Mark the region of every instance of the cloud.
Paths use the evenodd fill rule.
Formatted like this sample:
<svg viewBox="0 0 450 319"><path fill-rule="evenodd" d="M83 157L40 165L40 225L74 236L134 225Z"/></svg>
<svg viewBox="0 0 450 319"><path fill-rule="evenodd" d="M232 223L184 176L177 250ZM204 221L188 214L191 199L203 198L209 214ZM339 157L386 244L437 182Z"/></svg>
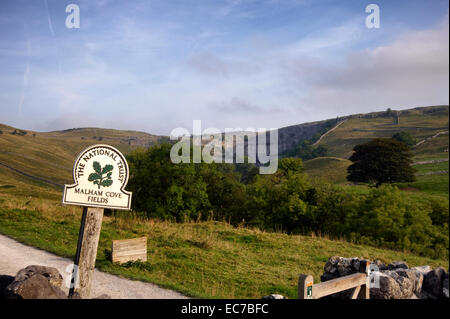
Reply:
<svg viewBox="0 0 450 319"><path fill-rule="evenodd" d="M53 35L51 36L55 36L55 35L53 27L52 22L49 11L47 0L44 0L45 5L46 9L47 15L48 26L51 34Z"/></svg>
<svg viewBox="0 0 450 319"><path fill-rule="evenodd" d="M412 107L421 105L448 104L449 68L449 44L448 17L434 29L410 32L390 44L347 54L340 65L330 65L317 60L312 64L297 63L295 77L302 79L302 83L310 88L309 93L302 100L302 104L328 111L334 110L335 113L346 111L346 113L368 111L381 107Z"/></svg>
<svg viewBox="0 0 450 319"><path fill-rule="evenodd" d="M243 113L247 113L262 112L263 110L261 107L247 102L241 99L234 97L228 102L224 102L216 104L215 107L219 112L227 112L234 113L232 112Z"/></svg>
<svg viewBox="0 0 450 319"><path fill-rule="evenodd" d="M394 25L385 21L379 30L369 30L364 27L364 5L359 15L347 3L330 9L329 4L317 4L309 0L246 0L222 2L155 2L141 1L137 3L79 0L84 22L81 29L75 31L64 28L64 10L51 21L47 7L31 1L27 10L16 5L14 10L0 12L0 24L5 26L0 32L5 40L0 43L1 114L4 122L16 117L32 126L43 125L48 129L112 125L116 127L145 130L153 133L168 134L174 126L191 126L193 119L200 119L209 127L280 127L353 113L369 112L381 109L448 103L448 19L428 30L422 29L432 21L409 21L398 11L398 19ZM30 34L21 35L17 26L25 20ZM52 29L58 25L57 20L61 20L62 29L53 36ZM16 109L19 96L19 106L26 114L19 116ZM430 17L437 19L442 13L430 13ZM246 15L255 17L250 20L240 18ZM8 20L10 13L15 19Z"/></svg>
<svg viewBox="0 0 450 319"><path fill-rule="evenodd" d="M19 114L23 113L22 112L22 108L24 103L26 90L28 85L28 80L30 72L30 68L28 63L27 62L26 67L23 76L23 83L21 95L19 100L18 109Z"/></svg>
<svg viewBox="0 0 450 319"><path fill-rule="evenodd" d="M252 75L260 71L260 67L247 61L232 60L228 59L229 60L224 59L212 54L208 53L203 53L190 58L188 62L190 66L194 68L194 70L206 75L223 77L227 78L234 75Z"/></svg>

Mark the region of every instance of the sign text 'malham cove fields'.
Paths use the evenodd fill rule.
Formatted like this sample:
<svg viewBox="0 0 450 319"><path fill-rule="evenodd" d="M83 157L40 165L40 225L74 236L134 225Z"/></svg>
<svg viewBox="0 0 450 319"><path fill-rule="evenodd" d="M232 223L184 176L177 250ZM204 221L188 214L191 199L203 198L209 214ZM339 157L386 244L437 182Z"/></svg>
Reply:
<svg viewBox="0 0 450 319"><path fill-rule="evenodd" d="M122 154L112 146L99 144L101 145L94 145L81 152L76 160L73 171L74 184L70 185L65 185L63 196L63 204L97 207L117 209L130 209L131 201L131 193L124 190L127 183L129 174L127 162Z"/></svg>

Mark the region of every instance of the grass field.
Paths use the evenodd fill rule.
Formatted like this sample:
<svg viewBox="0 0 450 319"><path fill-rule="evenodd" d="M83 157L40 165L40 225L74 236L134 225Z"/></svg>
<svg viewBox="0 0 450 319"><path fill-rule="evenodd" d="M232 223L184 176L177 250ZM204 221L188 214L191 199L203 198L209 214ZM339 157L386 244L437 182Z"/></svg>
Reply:
<svg viewBox="0 0 450 319"><path fill-rule="evenodd" d="M441 196L448 201L449 187L449 174L445 174L441 175L417 176L417 181L410 183L399 183L395 184L401 189L405 188L409 188L411 192L418 191L433 195Z"/></svg>
<svg viewBox="0 0 450 319"><path fill-rule="evenodd" d="M386 262L397 260L404 260L412 266L425 265L448 267L448 260L432 260L404 252L399 252L354 244L342 241L310 236L289 235L281 233L269 233L247 228L235 228L224 222L174 223L149 220L141 217L136 213L123 212L119 215L105 216L102 227L96 266L102 270L128 278L151 282L176 290L193 297L210 298L257 298L272 293L279 293L296 299L298 275L302 273L312 274L318 280L323 271L324 264L329 257L335 255L350 257L378 258ZM0 201L0 232L27 244L35 246L62 256L73 258L75 253L82 208L72 207L63 207L56 201L33 198L9 197L2 194ZM112 240L138 237L148 235L148 262L131 263L123 266L112 264L109 259Z"/></svg>
<svg viewBox="0 0 450 319"><path fill-rule="evenodd" d="M351 161L345 159L332 157L320 157L304 162L304 166L305 170L312 178L316 178L323 179L329 182L336 183L347 183L347 168L351 163Z"/></svg>
<svg viewBox="0 0 450 319"><path fill-rule="evenodd" d="M416 174L422 174L430 172L449 171L449 162L447 161L445 162L433 163L417 165L414 165L416 170L417 170Z"/></svg>
<svg viewBox="0 0 450 319"><path fill-rule="evenodd" d="M117 148L123 153L127 153L134 148L141 145L155 145L160 137L140 132L90 128L69 130L57 132L50 132L44 133L29 131L25 131L26 135L13 134L16 129L5 125L0 124L0 161L28 174L47 179L60 184L71 182L72 178L72 168L74 160L79 153L89 145L106 143ZM0 166L0 171L6 170Z"/></svg>

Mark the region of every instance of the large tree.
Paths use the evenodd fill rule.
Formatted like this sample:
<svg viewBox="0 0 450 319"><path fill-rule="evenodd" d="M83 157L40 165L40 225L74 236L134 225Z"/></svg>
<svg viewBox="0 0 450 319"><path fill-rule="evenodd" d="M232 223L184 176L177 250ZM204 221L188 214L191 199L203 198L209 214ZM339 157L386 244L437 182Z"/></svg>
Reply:
<svg viewBox="0 0 450 319"><path fill-rule="evenodd" d="M374 183L378 186L383 183L404 182L411 182L415 181L415 169L411 166L412 162L412 154L408 146L404 143L391 138L379 138L354 147L354 152L350 158L353 163L348 168L348 173L347 180L354 182L363 182Z"/></svg>

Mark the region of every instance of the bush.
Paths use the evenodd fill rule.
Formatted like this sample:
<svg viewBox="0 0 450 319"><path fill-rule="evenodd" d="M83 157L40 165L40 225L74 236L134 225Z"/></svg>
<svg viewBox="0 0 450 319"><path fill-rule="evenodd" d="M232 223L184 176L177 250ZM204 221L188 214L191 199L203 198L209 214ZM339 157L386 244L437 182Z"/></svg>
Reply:
<svg viewBox="0 0 450 319"><path fill-rule="evenodd" d="M409 251L434 258L448 258L449 237L448 233L449 207L447 202L432 199L413 197L393 186L388 184L375 188L347 187L318 182L312 183L307 174L303 172L302 160L298 158L284 158L280 160L278 172L271 175L260 175L256 173L256 167L251 164L216 164L194 163L173 164L170 160L171 145L163 144L146 149L138 149L129 155L130 176L128 189L133 192L133 209L145 212L146 216L180 222L191 220L225 220L235 225L245 225L258 227L263 230L302 234L314 233L339 238L344 238L352 242Z"/></svg>
<svg viewBox="0 0 450 319"><path fill-rule="evenodd" d="M410 147L414 146L416 144L416 140L411 134L407 132L401 131L402 132L395 133L392 137L392 138L405 144Z"/></svg>

